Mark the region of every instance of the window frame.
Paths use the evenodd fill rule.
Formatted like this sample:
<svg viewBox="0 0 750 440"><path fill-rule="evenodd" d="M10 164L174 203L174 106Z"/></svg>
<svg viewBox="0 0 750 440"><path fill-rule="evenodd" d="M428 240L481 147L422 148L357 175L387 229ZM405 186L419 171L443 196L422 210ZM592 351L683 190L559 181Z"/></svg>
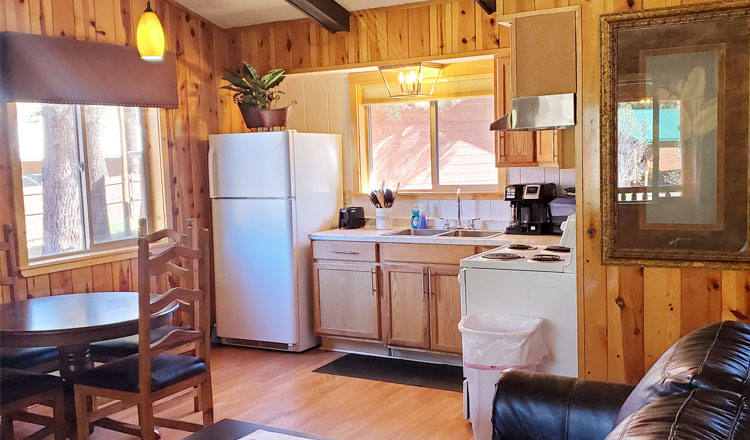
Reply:
<svg viewBox="0 0 750 440"><path fill-rule="evenodd" d="M467 184L452 185L440 184L440 180L439 169L440 165L439 154L440 150L439 139L439 112L438 105L439 101L444 101L454 99L467 99L483 97L492 97L493 95L484 94L475 96L466 96L458 98L438 98L427 101L430 105L429 113L430 133L431 189L409 190L405 190L406 193L430 193L453 192L460 188L464 191L478 193L494 192L499 189L500 173L498 173L498 183L494 184L471 185ZM366 116L368 170L368 176L372 171L374 165L372 159L372 127L371 104L366 104L364 109ZM496 147L493 144L493 152Z"/></svg>
<svg viewBox="0 0 750 440"><path fill-rule="evenodd" d="M93 243L93 227L91 223L92 209L89 195L90 187L84 124L85 105L75 105L76 137L80 174L85 249L57 254L29 258L26 234L26 218L22 179L16 103L10 102L5 105L6 116L4 125L7 129L12 186L12 206L18 243L18 264L22 275L27 277L85 266L133 258L137 256L137 237L98 243ZM171 211L171 201L167 195L168 169L166 165L168 161L166 145L166 113L164 109L141 107L144 189L143 201L146 205L149 229L153 230L169 227L172 219L165 214Z"/></svg>
<svg viewBox="0 0 750 440"><path fill-rule="evenodd" d="M494 59L490 58L447 64L441 75L441 81L452 82L468 81L485 78L491 86L482 92L450 93L441 93L437 90L429 99L393 99L377 103L392 103L422 101L430 101L431 165L431 189L407 190L400 190L399 195L450 195L454 198L456 189L460 188L463 195L480 197L496 195L501 192L506 183L506 173L504 168L497 168L498 184L476 185L439 185L438 169L439 165L437 136L438 132L437 111L437 101L451 99L485 97L491 96L497 99L496 95L494 75ZM369 105L374 103L366 103L363 95L369 90L379 89L386 90L381 76L376 70L349 74L351 115L353 125L352 142L358 156L357 160L352 160L352 169L354 195L365 195L369 189L369 178L372 162L370 151L371 139L371 125ZM497 135L492 148L497 155Z"/></svg>

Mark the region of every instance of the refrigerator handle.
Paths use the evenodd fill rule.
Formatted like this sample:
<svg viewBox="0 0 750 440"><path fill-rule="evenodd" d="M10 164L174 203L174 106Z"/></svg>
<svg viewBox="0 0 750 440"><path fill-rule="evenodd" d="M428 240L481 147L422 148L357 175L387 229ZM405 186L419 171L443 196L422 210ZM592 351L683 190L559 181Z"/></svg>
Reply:
<svg viewBox="0 0 750 440"><path fill-rule="evenodd" d="M213 198L216 193L219 193L215 187L217 181L214 177L216 171L214 165L216 152L215 148L211 147L210 146L208 154L208 165L209 187L209 197Z"/></svg>

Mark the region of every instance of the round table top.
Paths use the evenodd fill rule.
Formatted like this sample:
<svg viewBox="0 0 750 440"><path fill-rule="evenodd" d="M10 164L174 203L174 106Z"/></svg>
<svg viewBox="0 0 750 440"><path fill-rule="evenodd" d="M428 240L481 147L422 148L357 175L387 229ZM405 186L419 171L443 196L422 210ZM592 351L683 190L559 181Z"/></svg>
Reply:
<svg viewBox="0 0 750 440"><path fill-rule="evenodd" d="M97 341L113 339L138 333L138 292L97 292L89 293L69 294L35 298L0 305L0 347L27 347L81 345ZM178 305L176 302L152 315L151 323L153 327L168 325Z"/></svg>

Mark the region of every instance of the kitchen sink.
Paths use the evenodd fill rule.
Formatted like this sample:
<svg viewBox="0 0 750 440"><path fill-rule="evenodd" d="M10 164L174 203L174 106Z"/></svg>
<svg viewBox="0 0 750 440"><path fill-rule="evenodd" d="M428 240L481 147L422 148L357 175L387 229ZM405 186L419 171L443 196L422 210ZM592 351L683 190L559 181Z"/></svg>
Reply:
<svg viewBox="0 0 750 440"><path fill-rule="evenodd" d="M399 231L391 232L383 234L385 236L433 236L451 231L444 229L405 229Z"/></svg>
<svg viewBox="0 0 750 440"><path fill-rule="evenodd" d="M480 230L452 230L443 233L438 236L441 237L465 237L482 238L493 237L501 234L504 231Z"/></svg>

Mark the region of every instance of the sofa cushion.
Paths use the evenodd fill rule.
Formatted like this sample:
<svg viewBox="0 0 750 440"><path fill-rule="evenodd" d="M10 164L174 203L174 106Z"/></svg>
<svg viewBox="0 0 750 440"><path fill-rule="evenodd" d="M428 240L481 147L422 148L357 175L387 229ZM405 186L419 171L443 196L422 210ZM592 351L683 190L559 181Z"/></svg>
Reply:
<svg viewBox="0 0 750 440"><path fill-rule="evenodd" d="M108 363L87 371L83 372L74 378L74 383L95 387L135 393L139 392L139 355L136 354ZM203 360L193 356L162 353L151 358L151 391L159 390L205 372L206 366Z"/></svg>
<svg viewBox="0 0 750 440"><path fill-rule="evenodd" d="M4 404L37 394L51 390L57 387L61 387L63 383L59 377L20 370L7 368L2 368L0 371L0 404Z"/></svg>
<svg viewBox="0 0 750 440"><path fill-rule="evenodd" d="M620 407L632 389L629 385L591 381L582 379L509 369L502 372L497 383L492 420L494 440L562 439L573 440L601 440L612 430L614 421Z"/></svg>
<svg viewBox="0 0 750 440"><path fill-rule="evenodd" d="M733 391L742 394L750 394L750 325L737 322L726 321L698 329L681 338L661 356L635 388L619 411L616 424L649 403L664 397L687 392L696 389L710 388Z"/></svg>
<svg viewBox="0 0 750 440"><path fill-rule="evenodd" d="M750 438L750 411L748 397L728 391L720 390L697 389L690 392L671 396L651 403L628 417L607 436L605 440L657 440L668 439L691 440L737 440Z"/></svg>

